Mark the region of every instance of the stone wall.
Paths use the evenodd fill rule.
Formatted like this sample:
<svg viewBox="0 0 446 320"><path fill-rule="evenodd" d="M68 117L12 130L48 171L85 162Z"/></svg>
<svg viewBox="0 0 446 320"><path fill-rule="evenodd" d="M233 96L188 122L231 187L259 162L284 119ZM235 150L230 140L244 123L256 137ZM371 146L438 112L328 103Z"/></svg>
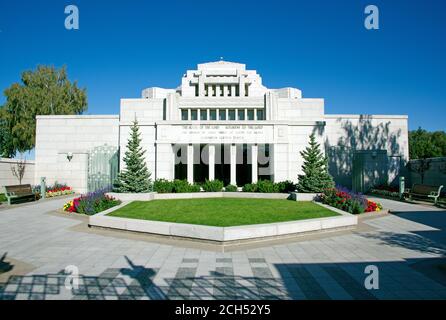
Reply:
<svg viewBox="0 0 446 320"><path fill-rule="evenodd" d="M3 192L3 187L7 185L18 185L19 183L18 178L14 177L12 173L11 166L14 166L18 161L14 159L0 158L0 193ZM26 166L25 173L21 184L29 184L34 185L35 183L34 177L35 171L35 162L31 160L26 160Z"/></svg>
<svg viewBox="0 0 446 320"><path fill-rule="evenodd" d="M35 162L36 160L35 177L35 181L40 181L40 177L47 177L47 184L53 184L54 182L65 183L74 188L75 192L87 192L88 166L89 155L95 147L107 145L119 148L119 116L111 115L71 115L69 116L37 116ZM74 155L70 161L67 157L68 153L72 153Z"/></svg>
<svg viewBox="0 0 446 320"><path fill-rule="evenodd" d="M325 149L329 158L329 162L330 172L337 183L349 188L352 188L353 157L356 151L372 150L385 150L389 158L388 163L388 172L387 172L389 183L397 179L400 170L408 160L408 117L404 115L325 115L326 127L317 127L324 130L317 133L323 137ZM371 172L370 175L376 175L377 172Z"/></svg>
<svg viewBox="0 0 446 320"><path fill-rule="evenodd" d="M440 157L436 158L432 158L427 160L430 161L430 168L425 172L424 179L423 183L431 185L443 185L446 189L446 157ZM411 187L415 183L421 183L421 175L415 172L406 169L405 175L408 183L407 187ZM411 160L410 163L416 165L420 160ZM445 193L446 191L444 188L443 190Z"/></svg>

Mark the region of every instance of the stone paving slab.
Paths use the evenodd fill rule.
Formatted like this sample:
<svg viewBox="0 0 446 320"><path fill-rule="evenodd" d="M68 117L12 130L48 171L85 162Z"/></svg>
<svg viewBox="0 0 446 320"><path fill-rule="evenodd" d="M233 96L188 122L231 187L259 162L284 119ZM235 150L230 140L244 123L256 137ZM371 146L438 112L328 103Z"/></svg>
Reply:
<svg viewBox="0 0 446 320"><path fill-rule="evenodd" d="M318 236L308 236L275 243L236 248L230 252L218 252L202 246L190 246L175 242L154 241L136 236L88 229L83 219L74 219L55 213L67 199L55 199L2 210L0 216L0 299L250 299L446 299L445 276L446 228L446 211L436 208L380 199L384 206L397 214L384 215L371 219L360 219L360 225L354 230ZM372 264L379 269L379 290L367 290L364 285L365 267ZM71 277L64 271L69 264L79 268L78 287L67 289L65 285L66 279Z"/></svg>

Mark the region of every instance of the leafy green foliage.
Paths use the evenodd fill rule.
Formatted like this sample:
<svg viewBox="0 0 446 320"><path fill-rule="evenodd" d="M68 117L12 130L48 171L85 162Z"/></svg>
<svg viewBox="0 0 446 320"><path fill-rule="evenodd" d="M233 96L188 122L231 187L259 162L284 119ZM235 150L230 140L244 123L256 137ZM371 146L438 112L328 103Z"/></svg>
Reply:
<svg viewBox="0 0 446 320"><path fill-rule="evenodd" d="M257 184L253 183L255 184L246 184L242 187L242 191L245 192L257 192Z"/></svg>
<svg viewBox="0 0 446 320"><path fill-rule="evenodd" d="M160 193L172 193L174 188L174 183L165 179L156 179L153 186L154 191Z"/></svg>
<svg viewBox="0 0 446 320"><path fill-rule="evenodd" d="M243 192L247 192L270 193L287 193L292 192L296 190L296 185L292 182L287 180L282 182L274 183L268 180L260 180L256 183L245 184L242 189Z"/></svg>
<svg viewBox="0 0 446 320"><path fill-rule="evenodd" d="M144 159L145 149L144 151L140 145L141 141L139 130L138 123L135 119L131 128L131 134L127 146L127 150L123 159L126 165L126 168L120 172L114 184L114 191L122 193L143 193L152 191L152 186L150 178L151 174L148 170Z"/></svg>
<svg viewBox="0 0 446 320"><path fill-rule="evenodd" d="M10 133L7 127L7 123L5 119L2 118L3 109L0 106L0 157L7 157L5 158L13 157L15 154Z"/></svg>
<svg viewBox="0 0 446 320"><path fill-rule="evenodd" d="M173 181L174 188L173 186L173 192L178 193L189 193L200 192L200 186L196 184L191 184L186 180L179 180L177 179Z"/></svg>
<svg viewBox="0 0 446 320"><path fill-rule="evenodd" d="M305 150L300 153L304 161L302 168L304 174L298 176L299 180L297 188L300 192L316 193L325 191L323 190L334 187L334 181L328 171L328 159L321 153L320 146L316 141L315 135L311 133L309 146Z"/></svg>
<svg viewBox="0 0 446 320"><path fill-rule="evenodd" d="M276 184L268 180L259 180L257 183L257 192L262 193L277 193L279 192L279 188L278 184Z"/></svg>
<svg viewBox="0 0 446 320"><path fill-rule="evenodd" d="M421 159L437 157L442 157L446 156L446 132L443 131L429 132L420 128L417 129L417 130L409 132L409 155L411 160L417 159Z"/></svg>
<svg viewBox="0 0 446 320"><path fill-rule="evenodd" d="M18 152L24 152L33 149L35 145L36 119L36 115L71 115L80 114L86 110L87 106L87 100L86 89L79 89L76 82L71 83L68 79L65 67L58 69L48 66L38 66L35 71L26 71L22 73L21 79L22 83L15 83L5 90L6 102L4 106L0 108L0 151L3 156L12 157Z"/></svg>
<svg viewBox="0 0 446 320"><path fill-rule="evenodd" d="M207 192L218 192L222 191L224 185L223 182L217 179L218 180L211 180L211 181L206 179L205 183L202 186L203 190Z"/></svg>
<svg viewBox="0 0 446 320"><path fill-rule="evenodd" d="M277 185L279 194L280 193L285 193L294 192L296 189L296 183L295 185L292 181L286 180L287 181L278 182Z"/></svg>
<svg viewBox="0 0 446 320"><path fill-rule="evenodd" d="M227 185L225 188L225 192L237 192L238 190L237 186L233 185Z"/></svg>

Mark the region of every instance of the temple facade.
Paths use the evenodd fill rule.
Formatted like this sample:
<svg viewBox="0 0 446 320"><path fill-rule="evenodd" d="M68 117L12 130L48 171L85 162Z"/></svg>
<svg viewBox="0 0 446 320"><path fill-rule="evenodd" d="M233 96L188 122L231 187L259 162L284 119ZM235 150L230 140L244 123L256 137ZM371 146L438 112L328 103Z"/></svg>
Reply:
<svg viewBox="0 0 446 320"><path fill-rule="evenodd" d="M35 172L36 183L44 176L49 184L57 181L69 184L80 192L90 191L111 183L120 169L124 167L123 159L131 125L136 119L139 126L147 164L153 179L186 179L191 182L219 179L225 183L240 186L263 179L271 180L276 182L288 180L297 182L303 162L300 152L308 146L309 137L313 132L329 160L329 170L337 183L359 191L365 191L374 184L393 181L408 158L408 117L404 115L346 115L324 114L324 100L320 98L304 98L302 92L296 88L271 89L264 86L260 75L254 70L247 70L245 64L222 61L198 64L197 70L188 70L182 77L180 86L175 89L167 89L154 87L143 89L141 98L121 100L119 115L37 116Z"/></svg>

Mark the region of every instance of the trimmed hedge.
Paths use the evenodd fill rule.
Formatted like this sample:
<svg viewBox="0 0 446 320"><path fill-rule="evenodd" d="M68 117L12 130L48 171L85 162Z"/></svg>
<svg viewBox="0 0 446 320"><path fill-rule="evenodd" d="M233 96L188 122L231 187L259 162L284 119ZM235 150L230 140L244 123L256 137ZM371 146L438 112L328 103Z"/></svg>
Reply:
<svg viewBox="0 0 446 320"><path fill-rule="evenodd" d="M206 179L204 185L203 183L202 187L205 192L221 192L224 186L223 182L219 180L211 180L211 181Z"/></svg>
<svg viewBox="0 0 446 320"><path fill-rule="evenodd" d="M165 179L157 179L159 180L155 180L153 187L155 192L162 193L172 193L174 188L174 183Z"/></svg>
<svg viewBox="0 0 446 320"><path fill-rule="evenodd" d="M195 184L191 184L186 180L179 180L169 181L165 179L159 179L154 181L154 191L160 193L189 193L198 192L201 190L199 185Z"/></svg>
<svg viewBox="0 0 446 320"><path fill-rule="evenodd" d="M243 192L247 192L270 193L286 193L291 192L296 190L296 186L293 182L289 181L285 181L276 183L274 183L268 180L260 180L256 183L253 183L247 184L243 186Z"/></svg>
<svg viewBox="0 0 446 320"><path fill-rule="evenodd" d="M285 181L274 183L268 180L260 180L256 183L245 184L242 189L243 192L273 193L288 193L296 190L296 185L290 181ZM199 184L191 184L186 180L179 180L169 181L165 179L157 179L153 185L154 191L160 193L185 193L200 192L201 189ZM201 186L205 192L218 192L222 191L224 185L222 181L218 180L206 180ZM233 185L229 185L224 188L225 192L238 192L237 186Z"/></svg>
<svg viewBox="0 0 446 320"><path fill-rule="evenodd" d="M227 185L225 188L225 192L237 192L238 190L237 186L233 185Z"/></svg>

